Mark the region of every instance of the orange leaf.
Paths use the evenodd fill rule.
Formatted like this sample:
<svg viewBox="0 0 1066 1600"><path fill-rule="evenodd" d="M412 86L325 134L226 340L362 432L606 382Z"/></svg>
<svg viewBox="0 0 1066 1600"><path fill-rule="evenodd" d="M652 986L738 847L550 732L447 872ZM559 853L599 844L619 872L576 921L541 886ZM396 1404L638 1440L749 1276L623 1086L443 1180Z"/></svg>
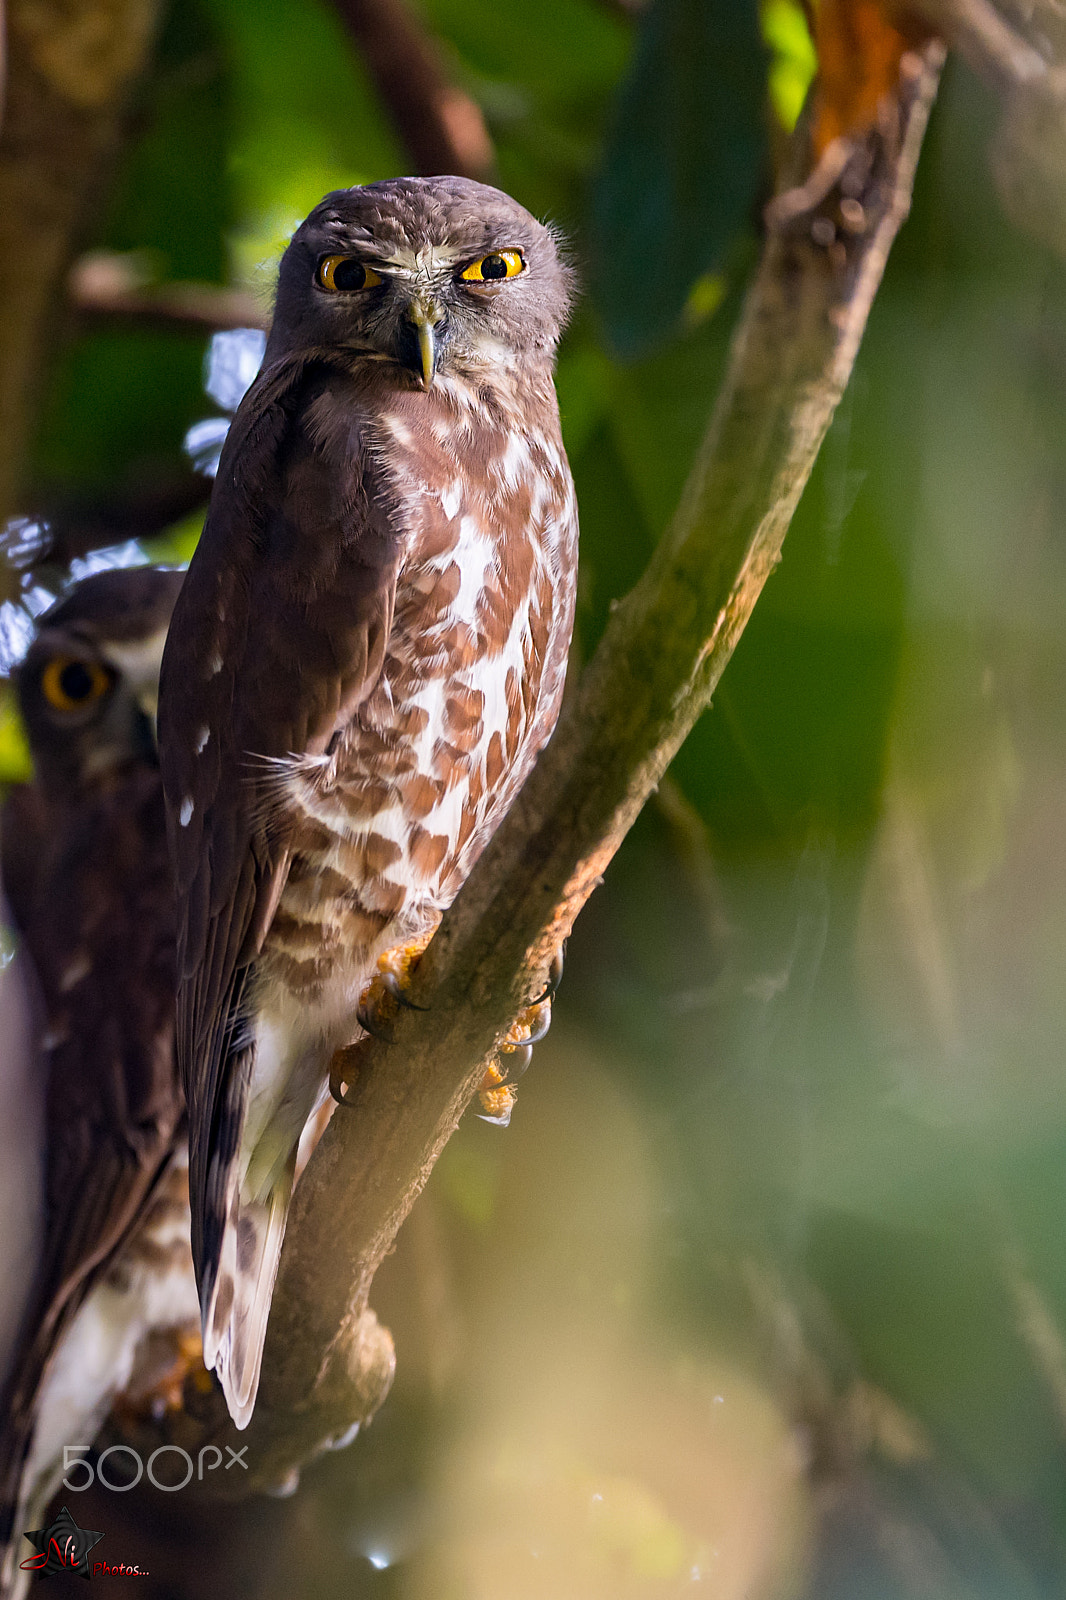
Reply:
<svg viewBox="0 0 1066 1600"><path fill-rule="evenodd" d="M861 136L876 124L881 103L896 93L901 57L908 50L915 49L932 36L932 31L914 16L882 0L819 0L815 15L815 37L819 66L814 135L815 151L819 157L833 140L842 136Z"/></svg>

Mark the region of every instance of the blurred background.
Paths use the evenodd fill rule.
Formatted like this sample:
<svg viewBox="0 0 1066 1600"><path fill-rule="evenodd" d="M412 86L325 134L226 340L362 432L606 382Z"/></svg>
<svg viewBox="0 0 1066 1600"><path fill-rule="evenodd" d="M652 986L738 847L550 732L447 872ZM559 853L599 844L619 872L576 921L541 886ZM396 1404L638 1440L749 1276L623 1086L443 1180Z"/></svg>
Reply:
<svg viewBox="0 0 1066 1600"><path fill-rule="evenodd" d="M505 1131L467 1115L375 1285L373 1304L397 1342L398 1377L382 1412L351 1448L310 1466L290 1499L213 1506L151 1489L65 1497L80 1524L107 1530L110 1555L150 1567L142 1596L363 1596L394 1600L622 1600L707 1594L727 1599L1066 1595L1066 269L1020 216L996 95L952 57L921 158L912 215L894 249L852 380L768 586L714 700L576 927L554 1020ZM202 523L211 457L259 356L277 258L293 226L328 189L434 165L416 109L436 93L456 153L565 232L585 291L559 361L558 389L583 526L577 659L594 649L612 601L633 586L672 511L712 405L783 146L816 68L807 12L789 0L537 0L537 5L425 0L409 10L322 0L174 0L151 17L66 247L74 266L50 308L21 406L26 437L8 531L0 647L9 670L42 608L70 577L110 561L187 560ZM16 45L43 49L51 8L11 2ZM0 726L3 781L25 776L25 748L8 698ZM398 69L388 27L409 28Z"/></svg>

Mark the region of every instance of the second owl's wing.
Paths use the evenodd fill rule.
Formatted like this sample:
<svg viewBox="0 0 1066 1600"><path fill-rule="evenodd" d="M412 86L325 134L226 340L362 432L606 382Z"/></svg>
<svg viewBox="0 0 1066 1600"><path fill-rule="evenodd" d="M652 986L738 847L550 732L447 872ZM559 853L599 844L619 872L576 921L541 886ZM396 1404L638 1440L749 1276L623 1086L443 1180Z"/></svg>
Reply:
<svg viewBox="0 0 1066 1600"><path fill-rule="evenodd" d="M159 774L147 768L98 800L51 810L51 836L41 840L34 895L28 899L15 890L16 913L24 948L37 974L45 1031L41 1052L47 1052L47 1169L46 1222L33 1290L23 1321L22 1339L10 1375L0 1435L0 1540L9 1534L43 1373L60 1337L69 1326L98 1270L126 1240L172 1151L184 1109L173 1063L173 912ZM11 847L32 843L18 834L19 817L27 814L27 801L4 811Z"/></svg>
<svg viewBox="0 0 1066 1600"><path fill-rule="evenodd" d="M4 803L0 829L0 872L8 905L16 927L24 931L29 922L44 863L53 840L53 817L40 789L35 783L24 783L13 787Z"/></svg>
<svg viewBox="0 0 1066 1600"><path fill-rule="evenodd" d="M0 1236L0 1282L5 1286L0 1302L0 1391L7 1376L28 1295L31 1290L43 1235L44 1111L45 1084L37 1057L37 1038L42 1030L40 992L33 964L20 933L13 959L6 948L0 979L0 1214L5 1220ZM47 844L47 807L35 784L21 784L10 791L0 816L0 873L5 891L0 897L0 923L5 941L18 930L24 930L33 902L34 888Z"/></svg>
<svg viewBox="0 0 1066 1600"><path fill-rule="evenodd" d="M160 701L160 745L178 897L178 1051L189 1102L194 1257L200 1279L217 1241L204 1239L204 1195L212 1155L232 1160L237 1130L227 1124L225 1098L229 1065L242 1048L242 998L245 982L272 918L288 871L288 843L270 803L290 758L322 756L380 675L391 625L401 540L385 483L362 434L360 403L347 374L325 353L279 363L262 374L242 403L222 456L209 516L176 608L163 661Z"/></svg>

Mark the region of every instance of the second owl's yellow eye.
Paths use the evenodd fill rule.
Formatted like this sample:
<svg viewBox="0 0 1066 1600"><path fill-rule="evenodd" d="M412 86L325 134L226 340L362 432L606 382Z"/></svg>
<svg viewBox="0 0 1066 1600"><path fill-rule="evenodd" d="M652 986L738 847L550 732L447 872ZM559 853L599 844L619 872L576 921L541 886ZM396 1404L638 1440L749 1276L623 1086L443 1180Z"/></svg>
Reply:
<svg viewBox="0 0 1066 1600"><path fill-rule="evenodd" d="M110 687L112 679L106 669L98 663L60 654L49 661L42 674L41 685L45 698L55 709L67 712L79 710L101 698Z"/></svg>
<svg viewBox="0 0 1066 1600"><path fill-rule="evenodd" d="M462 281L476 283L493 283L517 276L525 269L525 262L520 252L513 250L493 252L475 261L463 270L460 276Z"/></svg>
<svg viewBox="0 0 1066 1600"><path fill-rule="evenodd" d="M333 292L347 292L363 290L380 285L383 280L379 274L353 257L340 255L332 255L323 258L318 265L316 277L320 287Z"/></svg>

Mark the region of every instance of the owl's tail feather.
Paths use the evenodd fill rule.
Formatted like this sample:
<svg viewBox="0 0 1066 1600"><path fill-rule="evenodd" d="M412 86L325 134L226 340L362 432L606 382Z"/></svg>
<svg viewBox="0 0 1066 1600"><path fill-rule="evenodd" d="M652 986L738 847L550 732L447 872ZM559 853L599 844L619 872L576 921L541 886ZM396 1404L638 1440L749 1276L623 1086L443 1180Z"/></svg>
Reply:
<svg viewBox="0 0 1066 1600"><path fill-rule="evenodd" d="M221 1242L221 1250L211 1290L204 1303L203 1338L205 1366L216 1369L235 1427L245 1429L250 1421L255 1404L272 1295L280 1257L294 1177L294 1160L290 1160L262 1200L242 1200L235 1191Z"/></svg>

